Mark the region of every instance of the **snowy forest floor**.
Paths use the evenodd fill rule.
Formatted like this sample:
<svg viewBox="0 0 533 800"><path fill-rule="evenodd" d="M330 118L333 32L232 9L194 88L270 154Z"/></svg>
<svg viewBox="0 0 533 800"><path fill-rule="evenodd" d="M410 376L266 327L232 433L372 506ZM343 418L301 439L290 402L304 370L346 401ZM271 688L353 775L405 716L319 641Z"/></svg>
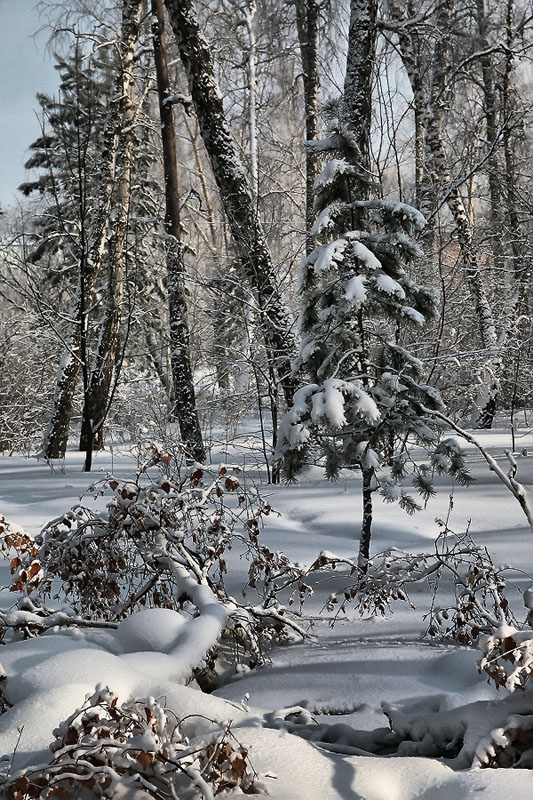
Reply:
<svg viewBox="0 0 533 800"><path fill-rule="evenodd" d="M423 637L432 594L424 583L411 596L416 610L398 602L392 615L363 618L351 610L331 627L331 614L320 613L333 589L331 579L314 584L314 594L303 610L311 639L269 651L266 666L244 673L210 695L177 683L159 661L131 657L111 633L82 631L55 633L0 648L0 662L7 674L7 694L13 706L0 717L0 768L14 769L36 761L47 750L53 731L101 682L121 696L162 697L179 718L198 713L217 723L231 719L234 736L249 749L250 759L270 797L282 800L494 800L530 798L532 777L528 770L458 769L440 758L358 755L359 732L388 727L380 703L419 713L443 712L477 701L500 701L508 693L494 689L476 670L478 651ZM262 536L272 549L281 550L299 562L311 563L323 549L350 558L356 557L360 509L359 478L344 473L337 483L327 483L317 468L309 469L296 486L263 487L278 515L269 516ZM488 548L496 565L517 567L509 593L521 621L527 615L520 598L533 573L533 540L520 507L474 449L466 445L469 465L477 483L468 488L454 487L449 527L459 533L469 527L475 542ZM52 471L45 463L16 456L0 458L0 514L36 535L45 523L69 509L96 476L81 473L83 455L70 451L64 464ZM437 494L423 510L410 518L395 506L376 501L373 551L395 547L412 552L432 551L439 528L434 519L447 517L452 489L448 479L439 480ZM96 455L95 470L127 478L136 468L135 456L125 447ZM523 429L517 436L518 478L530 492L533 482L533 432ZM476 434L485 447L500 461L511 444L510 430L499 429ZM229 568L228 589L238 594L246 581L246 566L236 558ZM276 710L300 705L308 712L292 718L303 725L276 722ZM0 563L0 585L10 586L9 560ZM0 606L8 609L14 597L2 589ZM215 458L237 461L236 451Z"/></svg>

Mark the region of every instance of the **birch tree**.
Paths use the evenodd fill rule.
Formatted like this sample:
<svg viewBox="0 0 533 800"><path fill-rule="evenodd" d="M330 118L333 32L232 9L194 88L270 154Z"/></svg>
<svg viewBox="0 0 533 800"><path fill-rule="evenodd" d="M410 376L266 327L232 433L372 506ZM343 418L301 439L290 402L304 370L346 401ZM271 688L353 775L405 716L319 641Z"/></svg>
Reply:
<svg viewBox="0 0 533 800"><path fill-rule="evenodd" d="M287 404L291 402L293 391L291 372L291 358L296 350L290 311L281 293L270 252L258 216L250 184L228 124L221 95L215 79L211 50L201 33L198 20L192 0L165 0L170 19L185 70L201 133L223 204L235 247L247 279L255 295L268 360L277 377Z"/></svg>
<svg viewBox="0 0 533 800"><path fill-rule="evenodd" d="M82 226L80 233L80 255L78 284L74 306L71 315L71 325L58 373L53 406L45 439L44 451L48 458L63 457L66 449L71 410L80 368L83 374L85 408L90 415L89 386L89 369L87 345L88 316L108 237L108 228L115 178L116 161L124 125L130 110L130 99L134 50L138 37L142 6L141 0L123 0L120 38L117 44L118 67L114 83L104 132L100 166L99 189L89 227ZM86 423L95 431L100 421L92 418ZM86 464L90 469L90 456Z"/></svg>
<svg viewBox="0 0 533 800"><path fill-rule="evenodd" d="M319 87L318 56L319 5L317 0L294 0L299 44L302 62L305 114L305 131L306 141L318 140L318 91ZM314 197L313 187L320 170L319 160L316 151L309 146L306 150L306 228L308 235L313 225L314 215L313 207ZM306 245L307 254L313 249L313 239L309 236Z"/></svg>
<svg viewBox="0 0 533 800"><path fill-rule="evenodd" d="M167 61L162 0L151 0L153 45L156 70L165 181L165 222L167 278L170 324L170 341L171 361L175 399L173 412L178 421L184 445L189 458L202 463L205 459L205 451L197 411L193 375L190 356L190 337L187 316L188 312L184 281L185 274L180 213L178 175L174 126Z"/></svg>

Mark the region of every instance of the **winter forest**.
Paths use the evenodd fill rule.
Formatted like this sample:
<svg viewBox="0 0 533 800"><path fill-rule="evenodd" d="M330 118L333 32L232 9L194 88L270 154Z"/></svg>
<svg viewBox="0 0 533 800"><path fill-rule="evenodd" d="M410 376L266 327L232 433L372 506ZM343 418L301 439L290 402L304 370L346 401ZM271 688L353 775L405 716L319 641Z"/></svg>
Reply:
<svg viewBox="0 0 533 800"><path fill-rule="evenodd" d="M526 0L44 0L37 6L59 88L33 100L41 132L26 146L26 176L15 203L0 205L0 793L7 799L199 800L257 794L280 800L527 800L533 765L533 318L533 6Z"/></svg>

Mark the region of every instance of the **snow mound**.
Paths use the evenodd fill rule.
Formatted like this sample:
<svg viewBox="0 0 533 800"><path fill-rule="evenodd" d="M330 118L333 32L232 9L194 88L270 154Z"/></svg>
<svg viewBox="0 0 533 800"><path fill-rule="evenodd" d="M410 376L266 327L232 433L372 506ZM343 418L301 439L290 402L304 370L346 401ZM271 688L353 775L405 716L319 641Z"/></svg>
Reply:
<svg viewBox="0 0 533 800"><path fill-rule="evenodd" d="M119 641L126 653L149 651L168 653L176 646L177 639L183 630L186 620L182 615L172 609L155 608L139 611L119 623L116 634Z"/></svg>

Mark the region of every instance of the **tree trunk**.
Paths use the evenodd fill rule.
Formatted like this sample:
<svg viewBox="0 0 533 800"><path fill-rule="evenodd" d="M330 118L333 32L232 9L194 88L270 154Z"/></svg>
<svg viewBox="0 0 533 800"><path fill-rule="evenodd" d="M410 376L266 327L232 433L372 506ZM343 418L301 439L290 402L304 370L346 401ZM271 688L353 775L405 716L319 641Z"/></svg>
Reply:
<svg viewBox="0 0 533 800"><path fill-rule="evenodd" d="M114 83L103 138L103 144L100 168L101 180L94 213L88 231L82 219L82 255L78 287L69 334L59 369L52 411L44 445L45 456L49 458L65 457L70 419L76 387L86 345L87 319L106 244L115 173L115 164L126 111L128 107L127 92L134 47L138 37L142 0L124 0L119 51L120 62ZM86 361L83 367L84 377L84 394L87 393L88 368Z"/></svg>
<svg viewBox="0 0 533 800"><path fill-rule="evenodd" d="M153 45L156 69L165 180L165 231L167 239L167 264L169 308L171 361L175 399L173 414L178 421L183 442L189 460L203 462L206 455L197 412L193 373L190 356L190 340L184 279L185 274L181 236L178 175L174 126L172 106L167 100L171 95L168 74L164 28L163 0L151 0Z"/></svg>
<svg viewBox="0 0 533 800"><path fill-rule="evenodd" d="M134 81L130 73L130 85L128 91L128 98L131 104L124 115L125 134L119 148L118 169L118 182L113 229L108 248L108 277L106 291L104 316L101 326L97 349L89 376L85 397L80 444L80 450L102 449L104 445L104 423L108 413L112 388L118 379L117 370L126 266L125 261L125 249L128 226L130 201L132 157L135 139L133 121Z"/></svg>
<svg viewBox="0 0 533 800"><path fill-rule="evenodd" d="M377 32L376 24L378 0L351 0L351 10L346 71L342 110L342 115L350 131L351 137L357 151L357 165L360 173L367 174L367 178L354 178L351 184L356 195L355 199L368 199L370 192L370 186L372 181L370 137L372 114L372 91L374 74ZM358 565L362 572L367 573L372 529L372 480L375 470L362 466L362 490L363 512ZM364 361L369 357L364 346L361 355L361 372L368 375L369 371ZM361 314L357 323L361 326L361 341L365 342ZM354 227L365 224L362 218L355 220Z"/></svg>
<svg viewBox="0 0 533 800"><path fill-rule="evenodd" d="M353 134L356 147L359 152L358 166L368 173L369 181L371 176L370 136L372 113L372 89L374 73L377 30L376 24L378 0L352 0L348 41L348 48L343 100L343 115ZM365 199L368 194L369 182L361 181L357 189L358 199Z"/></svg>
<svg viewBox="0 0 533 800"><path fill-rule="evenodd" d="M124 290L125 268L125 249L128 225L131 190L131 175L133 151L135 142L134 120L135 106L135 85L133 72L134 58L134 49L138 39L142 5L139 0L132 3L127 0L123 8L122 37L119 68L120 98L120 113L116 132L114 172L111 176L112 184L116 184L115 211L112 232L108 246L108 275L105 310L93 365L84 386L84 404L80 448L86 452L85 471L90 471L93 450L103 448L103 426L109 410L112 383L119 378L115 373L121 326L121 313Z"/></svg>
<svg viewBox="0 0 533 800"><path fill-rule="evenodd" d="M372 484L374 473L373 468L363 468L362 473L363 484L362 491L362 522L358 560L358 567L364 575L368 570L368 564L370 556L370 548L373 514L372 498L373 490Z"/></svg>
<svg viewBox="0 0 533 800"><path fill-rule="evenodd" d="M273 365L278 381L282 388L287 405L291 404L294 391L294 382L292 377L291 360L296 351L291 315L280 290L271 256L259 221L250 186L229 127L223 106L223 100L215 80L211 52L201 32L192 0L165 0L166 5L186 72L202 136L220 193L235 245L246 275L257 298L261 326L269 361Z"/></svg>
<svg viewBox="0 0 533 800"><path fill-rule="evenodd" d="M148 328L144 333L148 355L150 359L164 391L171 410L175 407L175 397L173 385L171 378L171 366L169 369L169 362L168 347L165 342L161 343L163 339L159 332L154 336L153 331Z"/></svg>
<svg viewBox="0 0 533 800"><path fill-rule="evenodd" d="M319 5L317 0L295 0L297 28L303 71L304 98L305 110L305 132L307 141L318 139L318 90L319 86L318 67L318 23ZM314 221L313 199L313 187L320 170L320 161L317 153L310 148L306 152L306 230L307 234L306 247L307 255L311 252L314 246L314 238L309 234Z"/></svg>

